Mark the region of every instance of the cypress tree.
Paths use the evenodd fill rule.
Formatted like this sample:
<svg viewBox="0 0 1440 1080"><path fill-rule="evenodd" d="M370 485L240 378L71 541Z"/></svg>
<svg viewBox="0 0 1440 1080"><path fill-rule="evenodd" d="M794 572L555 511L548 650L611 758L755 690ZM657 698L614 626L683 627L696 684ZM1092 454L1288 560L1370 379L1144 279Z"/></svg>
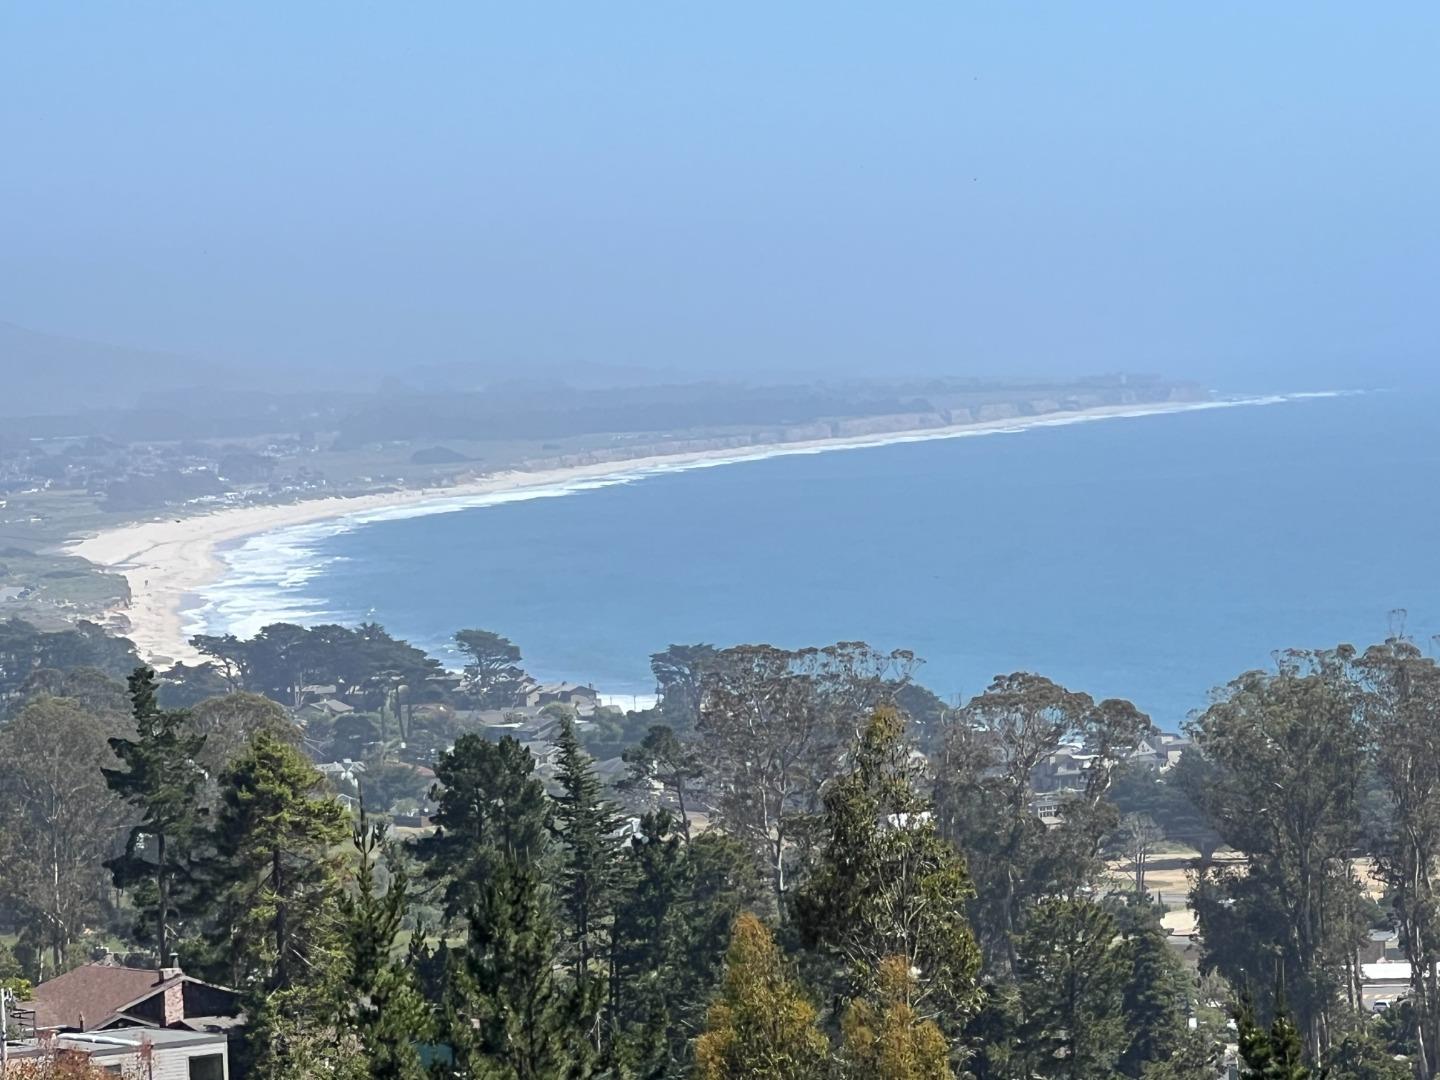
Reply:
<svg viewBox="0 0 1440 1080"><path fill-rule="evenodd" d="M913 1000L916 990L915 981L904 957L889 957L882 961L873 981L877 988L876 1000L860 999L853 1000L841 1017L843 1077L858 1080L954 1080L949 1043L937 1024L919 1015Z"/></svg>
<svg viewBox="0 0 1440 1080"><path fill-rule="evenodd" d="M722 994L710 1010L705 1031L697 1038L695 1080L811 1080L825 1076L829 1061L829 1042L817 1026L818 1013L800 986L787 972L782 956L770 933L755 915L745 912L736 921L727 958Z"/></svg>
<svg viewBox="0 0 1440 1080"><path fill-rule="evenodd" d="M156 673L148 667L139 667L129 676L128 686L136 732L134 739L114 737L107 741L124 768L101 769L108 787L140 812L140 822L130 830L124 853L105 862L117 889L135 889L135 903L142 916L137 936L154 942L161 965L168 963L171 946L169 923L178 915L181 891L189 881L189 861L203 815L199 802L204 777L196 762L205 738L187 731L185 713L159 709L156 699Z"/></svg>

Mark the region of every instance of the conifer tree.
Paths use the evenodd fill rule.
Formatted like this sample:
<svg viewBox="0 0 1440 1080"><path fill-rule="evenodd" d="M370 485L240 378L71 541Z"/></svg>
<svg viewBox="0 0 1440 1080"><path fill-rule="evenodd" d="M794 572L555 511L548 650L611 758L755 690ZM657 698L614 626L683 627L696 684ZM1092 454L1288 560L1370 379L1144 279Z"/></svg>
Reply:
<svg viewBox="0 0 1440 1080"><path fill-rule="evenodd" d="M876 1000L858 999L851 1002L841 1018L842 1043L841 1048L842 1076L856 1080L954 1080L948 1041L936 1023L919 1015L912 1001L916 989L914 979L903 957L889 957L882 960L873 982L877 989Z"/></svg>
<svg viewBox="0 0 1440 1080"><path fill-rule="evenodd" d="M887 957L900 956L917 974L917 993L930 1015L944 1015L958 1029L977 1006L980 954L967 919L966 902L974 894L963 858L937 831L928 801L918 793L919 780L900 716L888 708L875 712L853 748L851 771L832 782L824 794L823 846L817 868L795 898L796 923L806 944L834 955L844 963L841 992L846 996L872 996L880 990L873 982Z"/></svg>
<svg viewBox="0 0 1440 1080"><path fill-rule="evenodd" d="M500 863L518 854L542 851L550 824L550 805L543 786L533 775L535 762L530 752L510 735L494 743L475 733L460 735L452 749L441 755L435 766L437 810L432 819L437 831L415 843L415 855L425 863L425 877L443 883L445 916L456 921L470 912L478 901L480 886Z"/></svg>
<svg viewBox="0 0 1440 1080"><path fill-rule="evenodd" d="M499 1080L579 1080L590 1075L594 1053L575 1021L573 999L557 972L558 936L553 902L535 859L513 859L500 863L482 887L480 898L471 913L468 947L462 962L452 969L451 998L448 1013L448 1035L463 1076Z"/></svg>
<svg viewBox="0 0 1440 1080"><path fill-rule="evenodd" d="M409 883L404 868L391 862L388 888L380 894L377 882L378 863L386 848L384 824L369 825L363 812L351 835L358 861L353 892L340 897L340 933L344 995L339 1012L343 1025L353 1031L364 1050L371 1076L379 1080L422 1080L426 1076L417 1045L431 1036L432 1017L416 983L413 970L395 953L409 898Z"/></svg>
<svg viewBox="0 0 1440 1080"><path fill-rule="evenodd" d="M443 1026L446 1040L454 1050L459 1075L494 1080L547 1080L564 1077L587 1077L594 1053L578 1020L575 996L560 975L561 945L555 898L546 874L555 857L551 842L551 803L534 771L534 757L511 737L493 744L476 735L465 735L437 762L438 832L416 844L431 879L445 882L446 909L466 917L468 936L465 950L448 954Z"/></svg>
<svg viewBox="0 0 1440 1080"><path fill-rule="evenodd" d="M614 805L605 799L590 756L580 747L571 718L563 718L556 745L558 757L556 778L561 791L555 797L554 825L561 844L558 898L565 918L568 951L580 1019L597 1051L601 1048L600 1008L603 1000L602 982L595 968L599 959L607 954L620 852L615 836L622 821Z"/></svg>
<svg viewBox="0 0 1440 1080"><path fill-rule="evenodd" d="M1268 1030L1260 1026L1256 1019L1253 1004L1247 996L1236 1013L1239 1051L1242 1063L1241 1080L1311 1080L1314 1074L1305 1063L1301 1035L1285 1009L1283 993L1276 993L1276 1013Z"/></svg>
<svg viewBox="0 0 1440 1080"><path fill-rule="evenodd" d="M339 883L338 862L331 849L346 836L347 813L324 789L323 778L299 750L261 730L222 778L213 836L214 856L205 879L213 905L224 913L219 929L222 946L227 942L237 981L254 981L270 989L286 989L298 981L313 981L317 967L332 954Z"/></svg>
<svg viewBox="0 0 1440 1080"><path fill-rule="evenodd" d="M682 982L687 926L685 915L690 907L694 876L688 849L672 831L672 818L666 810L645 815L626 853L621 879L623 891L617 903L610 953L609 1023L617 1061L641 1080L664 1076L682 1055L687 1034L674 1031L674 1016L684 994Z"/></svg>
<svg viewBox="0 0 1440 1080"><path fill-rule="evenodd" d="M116 889L135 889L135 903L141 914L140 939L153 941L161 964L168 963L172 941L169 926L178 913L180 892L189 880L191 848L202 825L200 794L204 778L196 762L205 738L189 733L184 713L159 709L156 699L156 674L150 667L139 667L129 676L128 684L136 733L134 738L113 737L108 741L123 768L101 769L108 787L138 810L141 820L129 832L124 854L107 861Z"/></svg>
<svg viewBox="0 0 1440 1080"><path fill-rule="evenodd" d="M1147 1064L1167 1060L1180 1043L1187 1030L1189 1003L1188 977L1171 947L1151 905L1132 904L1141 922L1127 938L1123 948L1128 969L1123 1000L1125 1026L1131 1040L1118 1062L1119 1071L1129 1077L1141 1077Z"/></svg>
<svg viewBox="0 0 1440 1080"><path fill-rule="evenodd" d="M1123 993L1127 972L1127 957L1117 938L1115 920L1095 903L1080 899L1050 898L1039 903L1030 914L1017 949L1020 992L1024 1016L1019 1042L1034 1074L1061 1080L1093 1080L1110 1075L1129 1041L1123 1011Z"/></svg>
<svg viewBox="0 0 1440 1080"><path fill-rule="evenodd" d="M710 1009L706 1029L697 1039L695 1051L695 1080L814 1080L827 1074L830 1044L817 1026L818 1013L799 984L786 970L784 960L769 931L754 914L744 913L736 919L720 998Z"/></svg>

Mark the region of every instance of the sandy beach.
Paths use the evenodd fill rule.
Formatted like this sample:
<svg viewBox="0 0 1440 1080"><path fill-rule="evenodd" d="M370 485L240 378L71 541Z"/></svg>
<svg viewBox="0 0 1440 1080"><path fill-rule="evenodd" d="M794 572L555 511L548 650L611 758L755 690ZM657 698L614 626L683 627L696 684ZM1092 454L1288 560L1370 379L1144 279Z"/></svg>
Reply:
<svg viewBox="0 0 1440 1080"><path fill-rule="evenodd" d="M133 596L130 605L111 614L123 616L141 656L153 662L203 659L188 645L184 613L196 590L216 581L226 570L216 551L222 545L283 528L377 511L405 508L597 478L672 471L786 455L815 453L1024 430L1031 428L1222 407L1275 403L1282 397L1244 400L1123 405L963 425L600 461L568 468L502 472L450 487L402 490L351 497L328 497L290 504L235 507L177 518L173 516L121 526L72 541L67 550L127 578Z"/></svg>

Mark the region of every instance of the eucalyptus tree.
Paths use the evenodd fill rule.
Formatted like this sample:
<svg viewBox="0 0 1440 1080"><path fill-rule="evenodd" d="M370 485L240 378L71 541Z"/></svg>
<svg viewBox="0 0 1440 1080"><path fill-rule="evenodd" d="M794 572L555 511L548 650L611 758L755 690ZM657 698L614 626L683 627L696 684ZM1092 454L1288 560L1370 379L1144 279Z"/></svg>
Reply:
<svg viewBox="0 0 1440 1080"><path fill-rule="evenodd" d="M41 696L30 700L0 731L0 865L0 896L19 916L26 938L50 953L50 974L59 973L67 949L102 913L108 884L102 863L117 842L117 824L125 821L123 802L108 788L100 769L114 760L106 737L115 729L72 700Z"/></svg>
<svg viewBox="0 0 1440 1080"><path fill-rule="evenodd" d="M1221 972L1234 987L1253 989L1263 1010L1273 1009L1273 1002L1258 996L1262 988L1284 986L1311 1061L1319 1062L1331 1041L1336 1016L1363 929L1359 916L1359 886L1351 866L1359 845L1359 784L1367 759L1360 689L1349 670L1354 651L1344 647L1333 651L1284 653L1273 672L1249 671L1230 683L1189 727L1197 747L1215 767L1205 790L1193 793L1225 842L1245 856L1244 867L1214 870L1201 877L1192 894L1204 941L1202 966Z"/></svg>
<svg viewBox="0 0 1440 1080"><path fill-rule="evenodd" d="M1373 840L1375 875L1388 887L1389 903L1411 974L1408 1016L1412 1023L1415 1074L1421 1080L1432 1080L1440 1070L1440 875L1440 737L1440 668L1411 642L1396 639L1368 649L1354 664L1363 688L1362 702L1375 768L1387 797L1389 822Z"/></svg>
<svg viewBox="0 0 1440 1080"><path fill-rule="evenodd" d="M916 660L910 652L879 653L863 643L849 642L818 649L790 651L764 645L728 648L707 659L702 674L698 727L705 756L712 766L709 788L714 800L712 808L721 825L751 845L769 875L777 909L783 917L793 861L807 843L805 823L819 808L820 786L834 774L846 745L860 734L873 707L888 700L908 678Z"/></svg>
<svg viewBox="0 0 1440 1080"><path fill-rule="evenodd" d="M1100 702L1035 674L1017 673L1001 677L951 717L945 742L937 757L935 800L941 832L965 854L977 890L971 916L990 969L1001 974L1013 973L1017 959L1015 945L1026 906L1040 897L1058 892L1071 894L1092 883L1102 869L1099 851L1118 818L1107 797L1116 773L1143 736L1152 729L1148 718L1127 701L1108 699ZM1050 829L1034 811L1032 782L1041 766L1068 743L1083 747L1088 766L1078 789L1063 795L1060 826Z"/></svg>

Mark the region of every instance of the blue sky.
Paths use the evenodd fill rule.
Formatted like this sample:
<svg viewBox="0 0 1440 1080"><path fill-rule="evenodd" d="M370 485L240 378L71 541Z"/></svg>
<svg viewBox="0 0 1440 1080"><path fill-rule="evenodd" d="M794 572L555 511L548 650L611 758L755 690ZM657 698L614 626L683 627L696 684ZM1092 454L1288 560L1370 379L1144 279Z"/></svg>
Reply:
<svg viewBox="0 0 1440 1080"><path fill-rule="evenodd" d="M477 360L522 370L587 363L710 375L1049 372L1145 369L1252 387L1390 381L1425 372L1437 357L1440 160L1440 6L1419 3L963 4L15 3L0 9L0 318L41 330L235 361L366 367Z"/></svg>

